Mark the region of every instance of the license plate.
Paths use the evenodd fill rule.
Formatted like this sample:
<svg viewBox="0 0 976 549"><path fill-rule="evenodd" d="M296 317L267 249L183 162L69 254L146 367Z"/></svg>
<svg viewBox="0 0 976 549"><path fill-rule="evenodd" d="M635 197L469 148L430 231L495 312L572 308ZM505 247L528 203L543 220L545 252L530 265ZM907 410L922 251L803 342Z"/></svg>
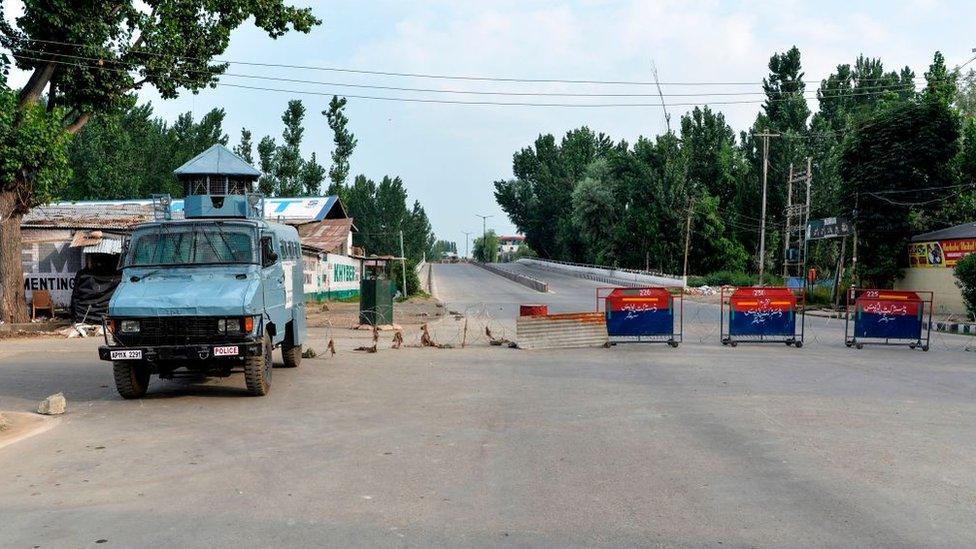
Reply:
<svg viewBox="0 0 976 549"><path fill-rule="evenodd" d="M142 350L114 350L110 352L110 360L138 360L142 359Z"/></svg>
<svg viewBox="0 0 976 549"><path fill-rule="evenodd" d="M221 346L213 348L213 356L236 356L239 354L239 350L238 346Z"/></svg>

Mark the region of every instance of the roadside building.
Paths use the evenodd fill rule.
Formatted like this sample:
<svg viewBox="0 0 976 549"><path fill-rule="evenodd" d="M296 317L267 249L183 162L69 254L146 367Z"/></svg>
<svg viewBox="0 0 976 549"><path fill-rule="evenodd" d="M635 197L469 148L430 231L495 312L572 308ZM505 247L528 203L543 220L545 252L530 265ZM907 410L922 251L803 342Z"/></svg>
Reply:
<svg viewBox="0 0 976 549"><path fill-rule="evenodd" d="M32 300L31 290L48 290L57 306L68 308L76 275L83 267L113 272L119 263L123 240L128 236L135 225L154 220L153 202L149 200L128 200L124 201L96 201L58 202L34 208L24 216L22 223L22 258L28 302ZM358 295L361 270L360 261L350 257L355 226L337 196L326 197L276 198L265 199L265 217L269 219L296 226L302 240L305 263L306 297L310 299L334 299ZM173 199L170 208L174 219L183 218L183 199Z"/></svg>
<svg viewBox="0 0 976 549"><path fill-rule="evenodd" d="M135 200L58 202L34 208L24 216L22 223L23 246L22 257L28 303L32 298L32 290L47 290L58 307L69 307L78 271L115 272L120 260L123 242L135 225L157 219L159 203L147 198ZM358 295L362 268L359 260L351 258L353 233L357 229L337 196L315 197L281 197L264 199L264 215L266 219L295 226L301 237L305 262L305 292L308 299L342 298ZM188 194L242 194L250 192L261 173L227 148L217 144L198 155L173 172ZM174 219L183 218L184 200L171 198L168 205L169 215Z"/></svg>
<svg viewBox="0 0 976 549"><path fill-rule="evenodd" d="M930 290L934 292L935 308L937 312L953 314L965 314L966 310L960 290L955 283L954 268L959 259L976 251L976 222L972 222L913 236L908 248L909 260L909 267L904 271L903 276L895 285L896 289Z"/></svg>
<svg viewBox="0 0 976 549"><path fill-rule="evenodd" d="M499 248L498 250L500 255L513 254L517 252L525 243L525 236L521 235L505 235L499 237Z"/></svg>

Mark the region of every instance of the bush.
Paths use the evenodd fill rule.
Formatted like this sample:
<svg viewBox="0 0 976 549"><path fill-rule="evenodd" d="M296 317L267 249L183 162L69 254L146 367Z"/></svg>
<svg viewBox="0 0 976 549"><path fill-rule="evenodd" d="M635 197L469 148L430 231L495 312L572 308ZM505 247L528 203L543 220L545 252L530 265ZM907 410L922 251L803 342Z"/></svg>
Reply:
<svg viewBox="0 0 976 549"><path fill-rule="evenodd" d="M832 297L833 299L831 288L820 286L813 286L808 289L806 300L807 305L833 305Z"/></svg>
<svg viewBox="0 0 976 549"><path fill-rule="evenodd" d="M960 289L967 309L970 315L976 315L976 253L970 253L958 261L954 269L954 275L956 279L956 284Z"/></svg>
<svg viewBox="0 0 976 549"><path fill-rule="evenodd" d="M751 286L758 285L758 274L727 270L713 272L704 276L689 276L689 286L695 286L706 285L716 287L725 285L732 286ZM764 278L765 286L780 286L784 285L784 281L782 277L768 273L765 273Z"/></svg>
<svg viewBox="0 0 976 549"><path fill-rule="evenodd" d="M411 296L415 295L421 290L419 278L416 273L416 268L417 262L407 258L406 263L406 275L407 291L404 295ZM395 281L396 287L404 296L403 288L402 265L400 261L395 261L391 263L390 278Z"/></svg>

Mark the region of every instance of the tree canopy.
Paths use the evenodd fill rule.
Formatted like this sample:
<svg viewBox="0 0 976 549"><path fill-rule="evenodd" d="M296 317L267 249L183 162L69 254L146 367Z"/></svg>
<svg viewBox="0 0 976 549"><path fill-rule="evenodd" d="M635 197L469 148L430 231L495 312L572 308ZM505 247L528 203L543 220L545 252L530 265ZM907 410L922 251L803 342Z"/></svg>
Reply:
<svg viewBox="0 0 976 549"><path fill-rule="evenodd" d="M584 127L566 133L560 140L550 134L540 135L532 145L513 153L513 179L494 182L496 200L539 255L553 259L682 273L686 235L691 273L756 270L760 260L774 273L782 263L787 184L791 163L797 173L805 170L808 157L814 167L810 217L851 216L859 230L859 268L865 282L890 285L907 262L906 244L910 235L976 218L976 86L976 71L963 78L946 67L943 56L936 52L919 90L912 69L887 70L881 60L859 56L852 64L840 64L817 88L818 110L810 115L800 52L796 47L771 56L762 86L766 97L750 129L737 135L721 114L704 105L682 115L678 132L639 138L632 145ZM758 258L761 196L762 142L755 134L766 131L777 135L770 139L766 257ZM823 273L833 273L840 250L835 241L812 248L808 263Z"/></svg>

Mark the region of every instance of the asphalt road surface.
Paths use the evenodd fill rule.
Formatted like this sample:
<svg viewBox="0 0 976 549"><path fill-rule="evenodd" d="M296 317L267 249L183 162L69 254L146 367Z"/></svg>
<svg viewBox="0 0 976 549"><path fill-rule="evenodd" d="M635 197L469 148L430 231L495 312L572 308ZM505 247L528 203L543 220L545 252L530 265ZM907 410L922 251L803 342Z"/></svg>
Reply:
<svg viewBox="0 0 976 549"><path fill-rule="evenodd" d="M97 340L37 340L0 341L0 409L26 410L49 393L64 390L70 411L54 429L0 450L0 547L256 547L279 546L483 547L684 546L969 546L976 536L976 354L962 351L969 339L949 338L926 354L902 348L849 349L831 339L796 351L781 345L724 347L707 337L679 347L641 346L532 352L480 345L464 349L382 349L376 354L352 353L342 341L337 357L307 361L297 370L275 370L273 394L265 398L245 397L240 377L197 384L154 381L149 399L122 402L115 394L108 365L96 360ZM593 282L551 279L555 293L544 295L468 265L437 265L434 284L449 308L490 310L500 323L522 302L547 302L556 310L591 309ZM321 349L323 333L315 332L312 344Z"/></svg>

